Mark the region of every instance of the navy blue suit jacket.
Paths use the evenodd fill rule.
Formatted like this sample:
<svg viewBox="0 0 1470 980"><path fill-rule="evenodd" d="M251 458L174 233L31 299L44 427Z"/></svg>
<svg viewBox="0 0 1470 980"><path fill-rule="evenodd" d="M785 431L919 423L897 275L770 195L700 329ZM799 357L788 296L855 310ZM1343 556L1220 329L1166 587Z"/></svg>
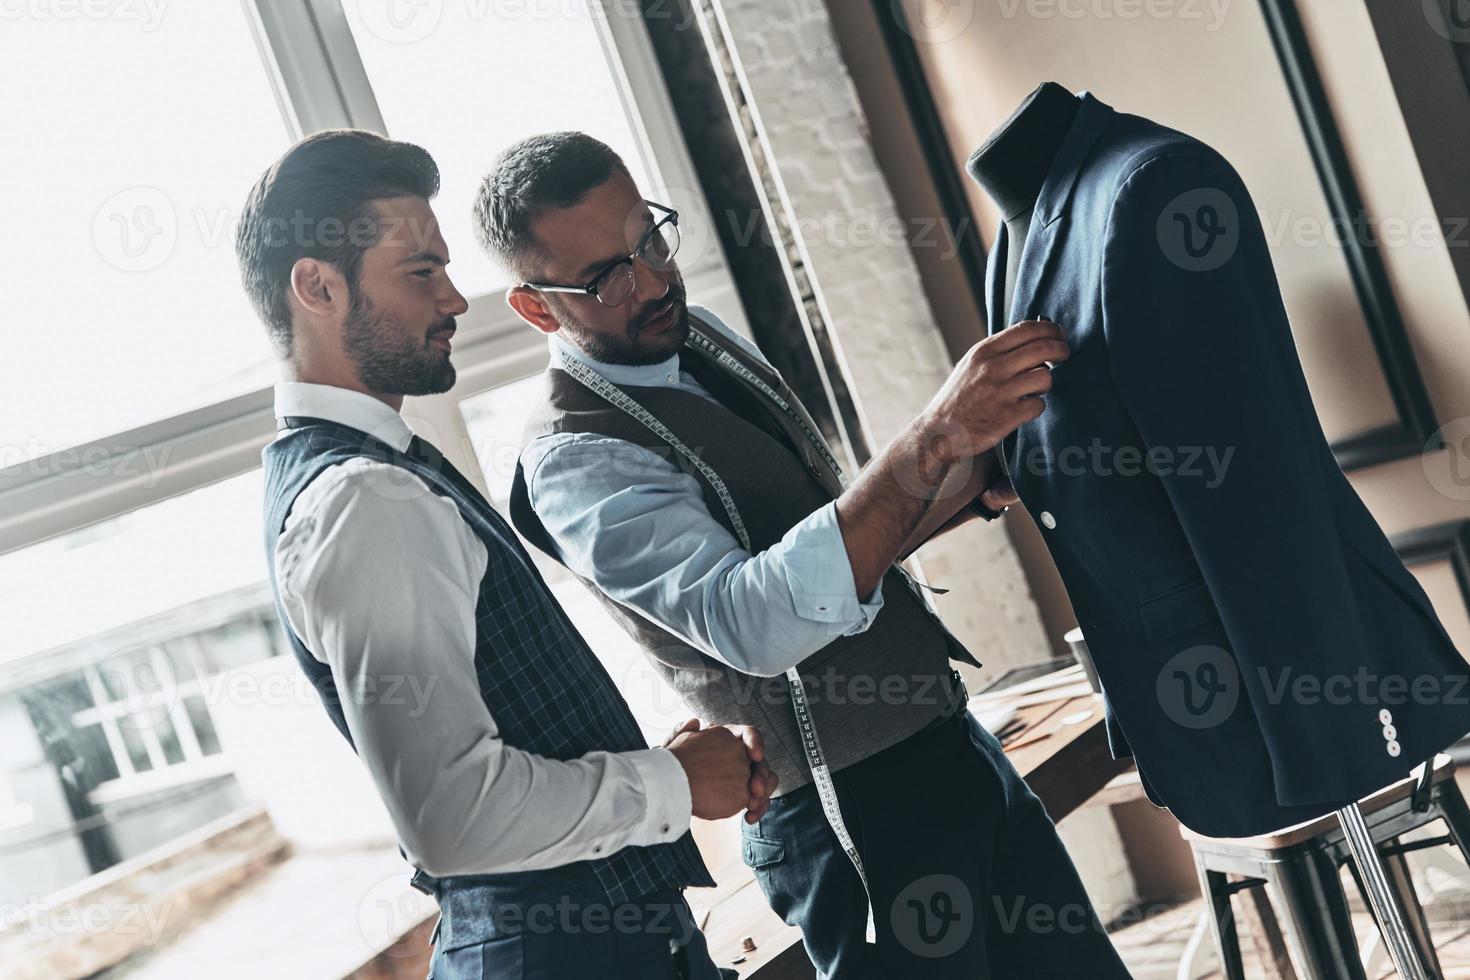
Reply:
<svg viewBox="0 0 1470 980"><path fill-rule="evenodd" d="M1258 215L1244 184L1222 156L1196 139L1112 109L1084 92L1073 124L1045 180L1019 264L1011 319L1048 318L1060 324L1073 355L1055 368L1046 412L1005 440L1003 458L1019 496L1042 529L1105 687L1113 752L1134 755L1151 798L1199 833L1245 836L1286 826L1372 793L1470 731L1470 674L1415 579L1408 573L1333 459L1308 393ZM992 333L1000 329L1007 245L1002 228L987 275Z"/></svg>

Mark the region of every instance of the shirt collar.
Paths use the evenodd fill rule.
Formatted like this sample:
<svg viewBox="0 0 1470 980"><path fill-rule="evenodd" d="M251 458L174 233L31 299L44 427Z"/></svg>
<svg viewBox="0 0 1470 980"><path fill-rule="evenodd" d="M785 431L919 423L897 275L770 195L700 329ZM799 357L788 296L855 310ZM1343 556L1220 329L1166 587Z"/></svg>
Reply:
<svg viewBox="0 0 1470 980"><path fill-rule="evenodd" d="M400 414L382 401L364 393L331 385L299 382L279 382L274 387L274 402L277 419L292 416L304 416L324 419L362 431L401 452L407 451L413 432Z"/></svg>
<svg viewBox="0 0 1470 980"><path fill-rule="evenodd" d="M593 358L563 336L561 330L548 334L552 358L555 364L559 351L593 370L613 384L640 387L673 387L680 383L680 357L677 351L662 361L647 365L631 365L606 363Z"/></svg>

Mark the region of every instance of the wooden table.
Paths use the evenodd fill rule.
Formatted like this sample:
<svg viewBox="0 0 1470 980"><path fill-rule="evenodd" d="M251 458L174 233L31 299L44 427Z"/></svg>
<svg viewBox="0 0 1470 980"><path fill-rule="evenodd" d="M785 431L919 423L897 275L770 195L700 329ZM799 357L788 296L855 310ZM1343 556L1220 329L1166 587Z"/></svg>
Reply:
<svg viewBox="0 0 1470 980"><path fill-rule="evenodd" d="M1041 800L1054 821L1059 821L1096 795L1115 777L1132 769L1131 760L1113 760L1107 745L1102 698L1088 691L1080 667L1065 670L1003 692L979 695L971 700L971 710L979 712L1002 706L1016 706L1016 716L1024 725L1019 735L1007 738L1007 756ZM744 980L811 980L815 974L802 946L799 930L784 923L770 910L749 869L742 865L732 874L725 874L710 900L697 903L711 910L705 931L714 962L737 969ZM1092 709L1091 717L1079 723L1061 725L1062 720ZM755 951L742 952L742 941L748 937L755 942ZM710 894L690 892L691 898Z"/></svg>

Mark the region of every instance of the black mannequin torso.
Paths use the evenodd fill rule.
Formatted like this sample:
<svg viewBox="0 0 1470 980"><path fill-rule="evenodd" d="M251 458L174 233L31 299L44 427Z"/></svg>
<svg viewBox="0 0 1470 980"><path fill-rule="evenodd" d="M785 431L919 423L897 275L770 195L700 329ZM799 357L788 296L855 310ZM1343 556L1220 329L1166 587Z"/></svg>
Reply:
<svg viewBox="0 0 1470 980"><path fill-rule="evenodd" d="M1000 207L1008 238L1004 297L1006 306L1004 322L1011 323L1011 304L1019 263L1030 228L1033 208L1055 156L1071 125L1079 104L1077 98L1065 88L1053 82L1045 82L1032 91L1013 113L969 158L965 169Z"/></svg>

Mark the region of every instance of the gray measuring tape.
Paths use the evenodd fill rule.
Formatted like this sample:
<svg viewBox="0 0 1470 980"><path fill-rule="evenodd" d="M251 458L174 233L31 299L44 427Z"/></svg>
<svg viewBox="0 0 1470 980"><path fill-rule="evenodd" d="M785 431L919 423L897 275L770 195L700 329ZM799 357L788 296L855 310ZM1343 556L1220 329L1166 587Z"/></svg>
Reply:
<svg viewBox="0 0 1470 980"><path fill-rule="evenodd" d="M577 381L646 427L692 464L715 491L743 548L749 553L752 549L750 538L730 492L719 475L656 417L620 388L565 352L557 351L562 368ZM844 823L835 789L812 716L801 676L794 666L785 673L805 756L828 823L857 872L868 898L866 937L870 943L876 941L873 903L865 869L854 842ZM698 330L691 330L691 340L726 366L757 386L793 419L823 455L842 483L846 482L827 448L783 398L721 347Z"/></svg>

